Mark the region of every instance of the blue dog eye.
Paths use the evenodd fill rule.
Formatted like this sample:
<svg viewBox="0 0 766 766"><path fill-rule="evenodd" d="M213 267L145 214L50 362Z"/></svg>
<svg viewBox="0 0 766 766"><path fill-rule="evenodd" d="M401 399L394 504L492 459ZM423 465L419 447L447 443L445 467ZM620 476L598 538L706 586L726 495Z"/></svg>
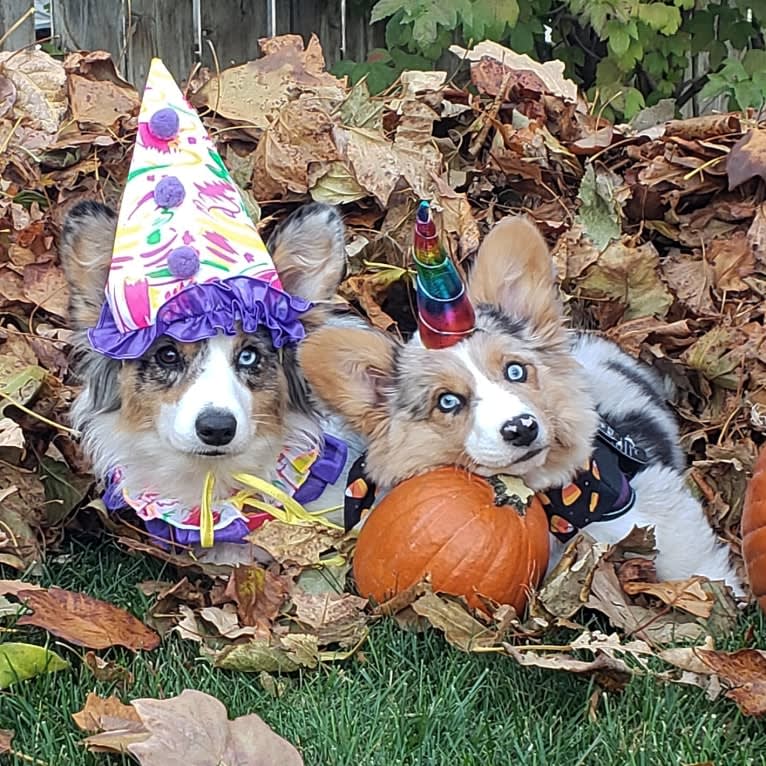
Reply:
<svg viewBox="0 0 766 766"><path fill-rule="evenodd" d="M244 348L239 354L237 362L240 367L250 368L256 365L260 358L258 351L252 348Z"/></svg>
<svg viewBox="0 0 766 766"><path fill-rule="evenodd" d="M461 410L465 403L465 399L461 396L451 393L444 393L439 397L437 405L439 410L445 413L456 413Z"/></svg>
<svg viewBox="0 0 766 766"><path fill-rule="evenodd" d="M505 375L508 381L515 383L527 381L527 371L525 365L518 363L511 362L506 367Z"/></svg>

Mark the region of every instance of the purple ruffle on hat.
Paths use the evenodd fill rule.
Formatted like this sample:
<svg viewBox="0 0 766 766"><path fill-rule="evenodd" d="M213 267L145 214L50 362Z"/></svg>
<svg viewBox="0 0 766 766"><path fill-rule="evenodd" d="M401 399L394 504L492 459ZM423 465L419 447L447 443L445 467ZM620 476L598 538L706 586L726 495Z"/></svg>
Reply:
<svg viewBox="0 0 766 766"><path fill-rule="evenodd" d="M166 335L180 342L195 342L215 336L219 331L231 336L240 329L246 333L255 333L261 325L269 330L275 348L300 341L306 333L299 317L313 306L310 302L296 296L292 296L265 282L242 276L220 281L192 285L168 300L159 310L154 325L124 333L118 329L108 305L104 304L96 327L88 330L89 341L95 350L112 358L133 359L141 357L158 337Z"/></svg>

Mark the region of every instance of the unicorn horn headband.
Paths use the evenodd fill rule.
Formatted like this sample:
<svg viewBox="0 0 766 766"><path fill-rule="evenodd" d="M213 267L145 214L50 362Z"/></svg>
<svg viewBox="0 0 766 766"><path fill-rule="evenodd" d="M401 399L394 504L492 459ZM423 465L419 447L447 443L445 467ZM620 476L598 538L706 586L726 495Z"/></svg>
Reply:
<svg viewBox="0 0 766 766"><path fill-rule="evenodd" d="M414 232L414 259L417 275L416 281L417 315L420 338L426 348L439 349L450 347L469 335L475 329L475 315L465 287L455 266L439 242L430 206L427 201L421 201L417 211Z"/></svg>
<svg viewBox="0 0 766 766"><path fill-rule="evenodd" d="M300 340L305 332L299 318L311 304L284 292L270 256L246 210L243 199L193 107L189 105L161 60L152 61L138 119L138 131L127 182L122 196L104 305L97 326L89 331L90 342L97 351L117 359L139 358L161 334L183 342L195 342L222 333L253 332L261 325L269 330L275 348Z"/></svg>

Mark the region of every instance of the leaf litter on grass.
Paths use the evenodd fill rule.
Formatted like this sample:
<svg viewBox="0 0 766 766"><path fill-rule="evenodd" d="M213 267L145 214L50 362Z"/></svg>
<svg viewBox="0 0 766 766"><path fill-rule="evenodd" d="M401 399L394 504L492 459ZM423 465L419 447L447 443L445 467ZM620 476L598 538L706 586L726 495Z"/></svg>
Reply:
<svg viewBox="0 0 766 766"><path fill-rule="evenodd" d="M125 706L117 697L101 698L92 693L88 695L84 708L72 717L81 730L95 733L83 741L88 750L111 753L129 753L143 766L208 766L213 763L234 766L299 766L304 762L295 747L274 732L257 714L253 713L230 720L222 702L207 694L187 688L177 696L162 700L138 699Z"/></svg>
<svg viewBox="0 0 766 766"><path fill-rule="evenodd" d="M722 115L666 122L650 109L631 125L611 125L593 112L557 61L542 65L492 42L454 51L471 70L448 81L444 73L407 73L382 97L327 73L319 40L289 35L261 41L262 57L217 73L201 69L186 90L265 228L300 203L314 199L342 205L349 235L349 269L338 299L385 331L404 336L414 329L410 233L419 195L433 199L446 246L461 266L468 266L486 230L508 213L523 213L536 222L552 247L565 302L575 324L603 333L674 380L678 388L677 412L691 465L690 482L718 533L737 553L743 490L766 432L766 365L763 361L766 230L764 124L750 115ZM77 389L68 372L65 286L55 244L68 208L87 198L117 205L129 162L140 98L105 52L76 52L60 61L39 50L0 54L0 412L0 563L32 574L61 538L63 528L90 529L101 523L127 550L163 559L181 573L175 582L144 584L156 600L147 620L164 636L171 630L200 644L200 652L217 666L260 673L304 667L350 656L364 641L370 621L393 615L409 629L431 624L459 649L504 654L518 661L592 676L614 689L636 672L728 691L759 688L763 662L754 655L708 654L709 663L666 647L685 641L689 652L731 632L738 612L726 589L697 577L683 583L657 583L651 538L642 531L609 548L580 535L533 598L526 617L503 605L488 604L492 618L470 613L460 600L433 593L426 583L375 610L346 589L355 540L314 525L288 528L270 521L243 546L221 546L200 557L185 549L161 550L139 528L118 516L107 517L65 416ZM66 641L84 643L71 613L86 601L54 590L25 596L42 627L68 631ZM86 663L98 677L130 679L92 653ZM584 626L594 612L620 633L598 634ZM84 639L99 646L114 638L108 631ZM12 602L1 618L19 620ZM759 705L748 699L742 708L758 713ZM134 633L152 645L145 628Z"/></svg>

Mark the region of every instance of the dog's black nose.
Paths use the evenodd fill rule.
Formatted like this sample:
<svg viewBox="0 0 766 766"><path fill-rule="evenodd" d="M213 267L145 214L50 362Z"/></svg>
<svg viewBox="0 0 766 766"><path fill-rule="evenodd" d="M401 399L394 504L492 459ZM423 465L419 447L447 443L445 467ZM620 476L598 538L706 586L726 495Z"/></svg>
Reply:
<svg viewBox="0 0 766 766"><path fill-rule="evenodd" d="M504 440L510 444L523 447L529 446L534 441L538 434L539 428L537 421L531 414L522 414L507 421L501 426L500 431Z"/></svg>
<svg viewBox="0 0 766 766"><path fill-rule="evenodd" d="M231 442L235 435L237 427L237 421L233 414L227 410L215 408L210 408L202 411L198 416L195 422L195 429L200 440L209 445L216 446L222 446Z"/></svg>

